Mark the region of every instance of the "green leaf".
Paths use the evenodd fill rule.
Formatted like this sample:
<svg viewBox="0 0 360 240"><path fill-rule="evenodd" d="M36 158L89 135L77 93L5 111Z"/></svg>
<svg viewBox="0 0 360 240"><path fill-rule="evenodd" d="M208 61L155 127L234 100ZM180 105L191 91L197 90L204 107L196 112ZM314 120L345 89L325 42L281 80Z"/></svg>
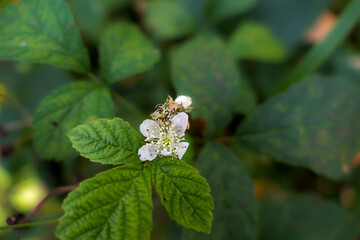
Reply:
<svg viewBox="0 0 360 240"><path fill-rule="evenodd" d="M114 114L113 103L108 89L92 82L87 82L78 82L67 85L54 92L43 100L34 117L34 126L35 130L34 143L37 150L43 158L53 158L61 160L71 157L76 156L76 152L72 147L70 142L66 134L71 129L78 125L86 122L86 121L100 117L107 118L113 117Z"/></svg>
<svg viewBox="0 0 360 240"><path fill-rule="evenodd" d="M348 216L346 211L338 203L323 200L313 195L307 194L300 195L294 196L284 202L264 201L261 206L259 239L264 240L286 240L290 239L297 240L323 240L356 239L357 231L356 223Z"/></svg>
<svg viewBox="0 0 360 240"><path fill-rule="evenodd" d="M237 132L242 143L275 159L297 166L303 166L331 178L340 178L351 169L352 160L358 150L360 142L360 127L358 123L360 104L360 88L351 82L341 79L313 77L295 85L283 93L269 100L255 110L242 124Z"/></svg>
<svg viewBox="0 0 360 240"><path fill-rule="evenodd" d="M152 204L150 172L149 168L143 167L142 163L129 163L129 164L117 167L97 175L94 178L86 180L81 183L79 188L69 194L63 205L66 214L61 218L56 234L61 240L78 240L82 239L93 240L97 239L136 240L148 240L152 226L152 212L153 208Z"/></svg>
<svg viewBox="0 0 360 240"><path fill-rule="evenodd" d="M95 0L69 0L69 3L72 8L73 12L74 12L75 18L79 26L82 31L93 39L98 40L102 33L105 27L111 11L115 9L117 10L127 5L131 1L127 0L101 0L103 1Z"/></svg>
<svg viewBox="0 0 360 240"><path fill-rule="evenodd" d="M276 62L284 60L285 56L285 51L282 45L271 32L268 28L260 23L252 22L244 22L237 27L231 38L229 45L229 52L235 57L239 59L246 59L262 61L271 62Z"/></svg>
<svg viewBox="0 0 360 240"><path fill-rule="evenodd" d="M81 156L88 158L92 161L107 164L124 164L124 163L140 161L138 154L138 150L144 143L141 136L130 126L130 124L119 118L114 118L113 120L101 119L88 122L86 124L78 126L71 130L68 134L73 144L73 147L79 151Z"/></svg>
<svg viewBox="0 0 360 240"><path fill-rule="evenodd" d="M149 30L153 32L156 37L162 39L168 39L180 37L189 34L193 30L194 26L194 21L191 15L185 7L185 6L181 1L177 0L156 0L148 3L146 7L146 22Z"/></svg>
<svg viewBox="0 0 360 240"><path fill-rule="evenodd" d="M210 236L187 230L183 232L182 240L199 240L204 239L208 240L223 239L232 239L253 240L257 231L257 203L254 194L254 185L242 163L233 153L218 143L212 142L206 144L202 150L196 162L196 166L208 181L212 190L212 195L214 199L215 206L214 211L214 227Z"/></svg>
<svg viewBox="0 0 360 240"><path fill-rule="evenodd" d="M213 17L217 20L222 20L226 18L235 16L236 15L241 14L247 11L257 4L256 3L260 0L210 0L211 3L213 7Z"/></svg>
<svg viewBox="0 0 360 240"><path fill-rule="evenodd" d="M119 80L129 76L147 71L160 59L160 53L153 45L140 31L136 26L130 23L118 23L109 27L104 34L101 40L100 55L100 62L102 75L109 83L113 83Z"/></svg>
<svg viewBox="0 0 360 240"><path fill-rule="evenodd" d="M213 136L221 132L230 121L232 115L235 111L238 103L240 88L239 80L240 78L238 70L234 61L226 54L226 50L224 45L218 38L211 35L203 35L195 38L174 50L171 57L172 75L175 88L178 95L189 95L193 100L194 107L193 116L201 118L207 122L206 131L206 136Z"/></svg>
<svg viewBox="0 0 360 240"><path fill-rule="evenodd" d="M205 178L200 175L196 169L182 161L169 158L160 158L151 162L151 170L152 180L157 192L171 219L172 219L187 228L192 228L206 233L210 233L211 229L213 202L210 192L210 188Z"/></svg>
<svg viewBox="0 0 360 240"><path fill-rule="evenodd" d="M88 53L81 41L81 37L79 31L75 25L73 17L67 4L60 0L23 0L18 3L9 5L7 8L0 12L0 57L7 60L14 60L50 64L58 67L72 70L84 73L89 71L90 67Z"/></svg>

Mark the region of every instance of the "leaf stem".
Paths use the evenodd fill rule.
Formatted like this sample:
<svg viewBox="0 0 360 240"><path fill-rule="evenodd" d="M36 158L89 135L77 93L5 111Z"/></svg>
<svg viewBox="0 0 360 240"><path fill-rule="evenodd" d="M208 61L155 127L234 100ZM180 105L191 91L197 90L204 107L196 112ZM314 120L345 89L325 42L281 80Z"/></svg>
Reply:
<svg viewBox="0 0 360 240"><path fill-rule="evenodd" d="M146 118L147 116L141 111L133 104L126 99L118 93L114 91L112 91L112 94L115 99L124 106L131 110L142 118Z"/></svg>
<svg viewBox="0 0 360 240"><path fill-rule="evenodd" d="M31 220L34 216L48 200L54 196L65 193L71 191L75 189L80 185L76 184L75 185L71 185L59 187L54 189L47 194L30 212L27 217L20 221L20 224L24 224L31 221ZM22 235L23 229L19 229L19 233L17 239L20 240Z"/></svg>
<svg viewBox="0 0 360 240"><path fill-rule="evenodd" d="M336 24L329 34L318 44L313 47L303 58L299 63L285 78L276 91L275 94L277 94L285 90L292 84L298 82L310 74L323 64L323 63L330 55L336 48L345 38L349 33L360 18L360 0L351 0L341 14Z"/></svg>
<svg viewBox="0 0 360 240"><path fill-rule="evenodd" d="M57 219L53 219L47 220L34 222L28 223L18 224L6 226L0 226L0 231L9 230L11 230L15 228L22 228L26 227L42 225L55 223L55 222L59 221L60 218L55 218Z"/></svg>
<svg viewBox="0 0 360 240"><path fill-rule="evenodd" d="M27 119L13 121L11 122L6 123L1 126L8 132L19 129L30 126L32 122L32 118L25 118Z"/></svg>
<svg viewBox="0 0 360 240"><path fill-rule="evenodd" d="M88 72L87 75L90 79L96 82L101 84L102 85L105 83L101 81L96 75L91 72Z"/></svg>
<svg viewBox="0 0 360 240"><path fill-rule="evenodd" d="M32 119L32 114L19 102L16 98L12 96L8 93L6 92L3 96L10 101L19 112L25 119Z"/></svg>

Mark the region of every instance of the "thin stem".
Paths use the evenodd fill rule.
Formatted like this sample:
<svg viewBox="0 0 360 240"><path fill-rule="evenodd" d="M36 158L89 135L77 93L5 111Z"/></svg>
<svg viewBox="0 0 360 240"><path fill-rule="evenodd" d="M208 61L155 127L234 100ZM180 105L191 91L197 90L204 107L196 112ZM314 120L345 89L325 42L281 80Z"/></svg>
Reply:
<svg viewBox="0 0 360 240"><path fill-rule="evenodd" d="M15 228L22 228L34 226L49 224L51 224L59 221L60 218L55 218L57 219L53 219L47 220L34 222L30 223L18 224L6 226L0 226L0 231L9 230L11 230Z"/></svg>
<svg viewBox="0 0 360 240"><path fill-rule="evenodd" d="M8 99L14 106L25 119L30 119L32 118L32 114L15 98L8 93L5 93L4 95L6 99Z"/></svg>
<svg viewBox="0 0 360 240"><path fill-rule="evenodd" d="M43 198L30 212L23 222L30 222L33 217L48 200L53 197L61 194L69 192L75 189L80 185L77 184L73 184L75 185L71 185L59 187L54 189L48 193L48 195Z"/></svg>
<svg viewBox="0 0 360 240"><path fill-rule="evenodd" d="M48 200L54 196L65 193L71 191L75 189L80 185L76 184L74 185L64 186L53 189L52 191L48 193L48 195L43 198L30 212L27 217L20 221L20 224L27 223L31 221L31 220L34 216ZM24 228L20 229L19 228L19 233L17 239L20 240L22 235L23 229Z"/></svg>
<svg viewBox="0 0 360 240"><path fill-rule="evenodd" d="M285 90L292 84L298 82L310 74L323 64L328 57L345 38L349 33L360 18L360 0L351 0L348 4L340 16L336 24L330 33L326 37L323 41L313 47L304 57L299 63L287 76L277 90L276 94L281 92Z"/></svg>
<svg viewBox="0 0 360 240"><path fill-rule="evenodd" d="M130 109L138 115L143 118L144 118L148 117L133 104L127 100L122 96L116 92L114 91L112 91L112 94L115 99L124 106Z"/></svg>
<svg viewBox="0 0 360 240"><path fill-rule="evenodd" d="M32 122L32 118L26 118L26 119L14 121L3 124L2 126L7 132L15 130L26 127L30 126Z"/></svg>
<svg viewBox="0 0 360 240"><path fill-rule="evenodd" d="M105 84L98 78L96 78L98 77L91 72L88 72L87 75L90 79L98 83L103 84Z"/></svg>

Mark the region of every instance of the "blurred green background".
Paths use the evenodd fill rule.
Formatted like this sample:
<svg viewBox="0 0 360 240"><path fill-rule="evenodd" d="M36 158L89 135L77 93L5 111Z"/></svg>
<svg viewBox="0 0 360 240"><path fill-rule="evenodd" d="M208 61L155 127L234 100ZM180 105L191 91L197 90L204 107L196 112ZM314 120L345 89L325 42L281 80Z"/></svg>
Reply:
<svg viewBox="0 0 360 240"><path fill-rule="evenodd" d="M168 95L176 97L176 93L195 95L194 112L191 122L190 137L191 147L184 157L189 163L194 164L209 181L215 201L214 221L212 235L208 236L184 229L170 221L158 198L154 195L154 226L151 239L177 240L200 239L234 239L283 240L358 239L360 223L360 179L359 174L360 156L355 156L351 166L343 165L342 171L347 175L333 180L328 174L318 174L308 168L288 165L237 142L232 141L237 127L246 117L274 95L281 82L289 72L313 46L321 41L337 22L340 14L349 1L342 0L133 0L67 0L89 51L94 73L99 74L98 47L101 36L111 23L119 21L133 22L161 50L162 58L154 67L145 73L133 75L111 86L112 90L123 98L114 97L116 115L129 122L136 129L158 104L164 102ZM109 168L78 157L59 161L41 158L34 148L31 118L42 100L53 91L68 83L84 79L84 76L47 65L0 61L0 226L6 225L6 219L15 212L28 213L52 188L79 182ZM345 79L355 86L360 86L360 26L358 21L346 38L326 60L317 73L326 78L334 77ZM234 89L225 82L219 82L220 87L229 91L227 96L206 87L207 83L193 81L182 73L197 77L196 69L205 69L200 77L214 82L219 70L228 79L236 82ZM54 239L55 225L26 228L22 240ZM62 215L61 204L65 194L50 200L36 216L35 221ZM0 239L16 239L17 231L11 232L0 232ZM10 1L1 1L1 9ZM327 98L332 99L331 92L327 92ZM225 109L222 105L231 106L231 110ZM357 118L351 121L359 126ZM354 148L359 149L358 142L354 143ZM194 49L198 49L198 55L194 56ZM228 56L235 61L227 62Z"/></svg>

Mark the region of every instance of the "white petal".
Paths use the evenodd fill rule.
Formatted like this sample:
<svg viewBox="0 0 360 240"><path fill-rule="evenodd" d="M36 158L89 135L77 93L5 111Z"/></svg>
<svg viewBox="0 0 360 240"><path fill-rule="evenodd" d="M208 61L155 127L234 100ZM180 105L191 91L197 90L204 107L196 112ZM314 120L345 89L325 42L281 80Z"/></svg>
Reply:
<svg viewBox="0 0 360 240"><path fill-rule="evenodd" d="M188 122L188 115L186 113L182 112L180 113L179 113L172 118L171 121L172 124L178 127L178 133L179 135L184 133L186 129Z"/></svg>
<svg viewBox="0 0 360 240"><path fill-rule="evenodd" d="M192 99L188 96L180 95L182 96L178 96L175 100L175 102L181 105L182 103L182 105L185 109L189 107L192 103Z"/></svg>
<svg viewBox="0 0 360 240"><path fill-rule="evenodd" d="M143 145L138 151L138 155L140 155L140 160L144 161L148 160L151 161L155 159L157 155L157 153L159 149L159 147L151 145Z"/></svg>
<svg viewBox="0 0 360 240"><path fill-rule="evenodd" d="M140 132L146 137L151 139L154 138L159 138L160 134L160 128L158 124L158 123L153 120L145 119L140 126Z"/></svg>
<svg viewBox="0 0 360 240"><path fill-rule="evenodd" d="M161 151L161 153L163 156L167 156L171 155L171 152L165 151Z"/></svg>
<svg viewBox="0 0 360 240"><path fill-rule="evenodd" d="M178 148L177 154L180 160L181 158L182 160L183 155L184 155L188 148L189 144L188 142L182 142L178 145L180 145Z"/></svg>

